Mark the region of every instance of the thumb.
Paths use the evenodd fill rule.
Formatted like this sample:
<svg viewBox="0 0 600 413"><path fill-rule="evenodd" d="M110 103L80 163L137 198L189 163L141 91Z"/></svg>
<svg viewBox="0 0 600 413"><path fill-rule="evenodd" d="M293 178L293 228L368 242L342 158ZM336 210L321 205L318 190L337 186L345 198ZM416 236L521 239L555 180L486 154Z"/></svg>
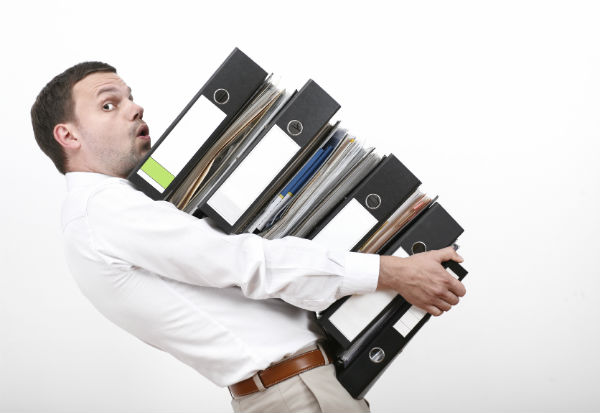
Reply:
<svg viewBox="0 0 600 413"><path fill-rule="evenodd" d="M452 246L441 249L439 250L438 251L438 259L442 262L452 260L460 263L464 261L464 260L455 250Z"/></svg>

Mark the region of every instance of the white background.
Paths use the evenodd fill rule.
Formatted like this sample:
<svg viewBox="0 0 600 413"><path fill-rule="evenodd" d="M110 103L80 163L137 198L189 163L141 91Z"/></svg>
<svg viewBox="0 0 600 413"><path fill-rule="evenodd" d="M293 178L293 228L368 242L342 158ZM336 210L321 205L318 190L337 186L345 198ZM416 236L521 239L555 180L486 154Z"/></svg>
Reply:
<svg viewBox="0 0 600 413"><path fill-rule="evenodd" d="M469 275L465 281L468 293L459 306L440 318L432 319L409 345L368 395L374 412L600 411L599 303L600 157L600 8L597 2L566 1L361 3L361 8L349 2L195 2L188 4L170 0L157 3L83 2L79 1L21 2L1 6L0 125L1 210L0 275L0 412L171 412L230 411L228 391L215 387L190 368L130 336L100 316L79 292L65 265L59 222L60 205L65 192L64 179L35 145L28 111L38 91L56 74L82 60L102 60L113 64L132 89L135 99L144 106L154 141L236 45L267 70L283 75L287 85L298 88L312 77L343 105L336 118L384 152L393 152L419 177L466 230L459 241Z"/></svg>

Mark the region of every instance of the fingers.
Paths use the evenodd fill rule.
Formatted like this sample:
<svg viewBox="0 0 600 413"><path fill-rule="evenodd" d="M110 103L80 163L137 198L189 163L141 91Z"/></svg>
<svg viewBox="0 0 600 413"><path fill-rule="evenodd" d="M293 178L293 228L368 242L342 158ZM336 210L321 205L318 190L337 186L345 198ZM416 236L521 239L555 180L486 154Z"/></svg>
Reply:
<svg viewBox="0 0 600 413"><path fill-rule="evenodd" d="M452 260L460 263L464 261L464 259L456 252L452 246L451 246L438 250L437 249L438 255L438 259L442 262Z"/></svg>
<svg viewBox="0 0 600 413"><path fill-rule="evenodd" d="M438 308L434 306L427 306L423 309L433 316L436 317L441 316L439 315L443 314L443 311Z"/></svg>
<svg viewBox="0 0 600 413"><path fill-rule="evenodd" d="M464 286L461 282L451 275L447 274L450 277L447 277L447 286L449 291L453 294L458 297L462 297L466 294L466 290ZM457 254L453 247L449 247L439 250L437 250L438 254L438 259L440 259L440 263L445 261L452 260L459 262L463 262L464 260L461 256Z"/></svg>
<svg viewBox="0 0 600 413"><path fill-rule="evenodd" d="M451 276L450 277L449 281L450 283L448 287L449 291L453 294L458 297L463 297L466 293L466 289L462 283L462 282Z"/></svg>
<svg viewBox="0 0 600 413"><path fill-rule="evenodd" d="M447 290L439 294L438 297L431 300L429 305L426 307L426 311L435 317L440 316L443 312L447 312L451 310L453 306L459 303L459 297L450 291Z"/></svg>
<svg viewBox="0 0 600 413"><path fill-rule="evenodd" d="M425 310L432 315L436 317L441 315L445 312L451 311L453 304L449 302L442 299L436 299L433 305L429 305L425 307ZM449 298L449 299L458 303L458 299L455 295L454 298Z"/></svg>
<svg viewBox="0 0 600 413"><path fill-rule="evenodd" d="M459 297L449 291L447 291L440 299L442 300L449 305L454 306L452 305L457 305L459 302ZM445 309L444 309L444 311L449 311Z"/></svg>

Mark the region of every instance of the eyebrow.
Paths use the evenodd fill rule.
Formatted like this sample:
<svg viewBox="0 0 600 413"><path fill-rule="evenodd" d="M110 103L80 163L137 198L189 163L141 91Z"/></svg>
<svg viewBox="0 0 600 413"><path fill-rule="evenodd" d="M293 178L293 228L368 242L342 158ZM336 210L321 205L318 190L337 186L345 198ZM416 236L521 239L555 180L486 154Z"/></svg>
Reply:
<svg viewBox="0 0 600 413"><path fill-rule="evenodd" d="M97 97L103 93L114 92L120 92L120 89L116 87L112 86L107 86L100 88L96 94ZM128 87L129 92L130 96L132 91L130 87Z"/></svg>

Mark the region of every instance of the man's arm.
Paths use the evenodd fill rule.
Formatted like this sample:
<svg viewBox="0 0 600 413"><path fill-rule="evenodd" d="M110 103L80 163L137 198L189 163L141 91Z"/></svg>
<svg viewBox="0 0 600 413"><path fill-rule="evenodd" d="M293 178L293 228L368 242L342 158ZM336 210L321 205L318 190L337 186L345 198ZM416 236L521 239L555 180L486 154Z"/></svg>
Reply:
<svg viewBox="0 0 600 413"><path fill-rule="evenodd" d="M280 298L295 306L311 310L322 310L343 296L375 291L379 273L379 257L375 255L329 250L312 241L295 237L287 237L276 240L267 240L253 234L228 235L213 227L208 220L196 218L179 210L166 201L153 201L121 180L111 180L96 190L88 199L86 217L95 249L107 264L127 270L131 267L139 267L164 277L195 285L220 288L238 286L247 297L255 299Z"/></svg>
<svg viewBox="0 0 600 413"><path fill-rule="evenodd" d="M123 181L112 181L91 195L87 204L87 218L92 239L97 251L108 264L141 267L164 277L191 284L220 288L239 285L245 295L254 299L279 298L301 308L318 311L327 307L336 300L347 295L373 292L377 288L393 289L413 304L435 315L445 311L464 294L464 287L444 270L440 263L448 259L463 260L451 249L429 252L406 258L390 257L329 250L312 241L295 237L267 240L253 234L228 235L215 228L206 220L200 220L175 208L172 204L162 201L153 201L139 191L134 191Z"/></svg>

